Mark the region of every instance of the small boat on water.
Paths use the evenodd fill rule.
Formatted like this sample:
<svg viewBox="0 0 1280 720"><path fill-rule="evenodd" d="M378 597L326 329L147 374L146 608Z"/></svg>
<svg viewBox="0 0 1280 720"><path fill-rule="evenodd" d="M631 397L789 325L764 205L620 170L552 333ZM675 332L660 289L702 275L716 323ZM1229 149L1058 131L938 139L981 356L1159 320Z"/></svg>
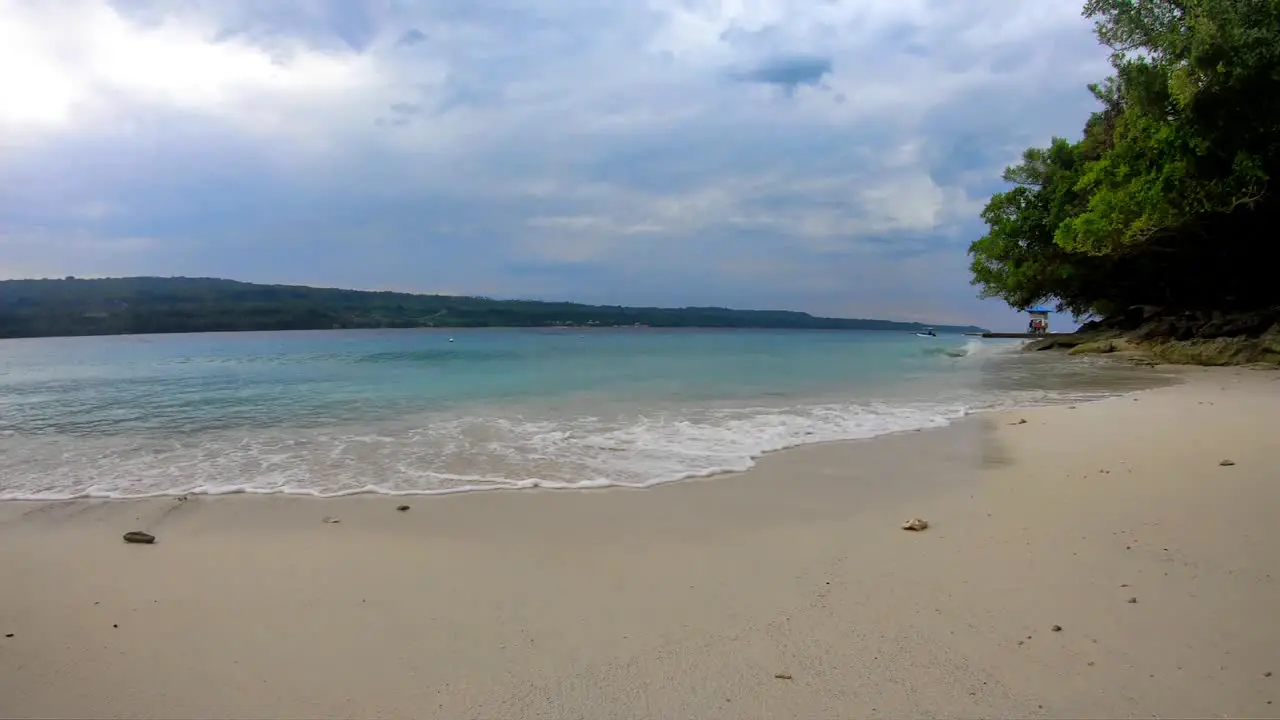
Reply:
<svg viewBox="0 0 1280 720"><path fill-rule="evenodd" d="M937 337L937 335L933 328L925 328L924 330L916 332L915 335L921 337Z"/></svg>

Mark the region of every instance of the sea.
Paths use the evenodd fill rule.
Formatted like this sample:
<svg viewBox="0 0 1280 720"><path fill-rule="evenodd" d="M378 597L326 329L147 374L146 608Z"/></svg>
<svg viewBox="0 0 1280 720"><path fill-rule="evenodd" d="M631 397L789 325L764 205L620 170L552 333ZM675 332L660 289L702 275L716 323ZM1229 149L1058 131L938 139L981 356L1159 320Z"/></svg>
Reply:
<svg viewBox="0 0 1280 720"><path fill-rule="evenodd" d="M599 328L595 329L457 329L266 332L0 340L0 499L128 498L194 494L423 495L492 490L643 487L749 469L765 453L807 444L851 440L942 426L982 411L1100 399L1173 381L1154 372L1096 359L1019 352L1020 342L953 335L926 338L908 332Z"/></svg>

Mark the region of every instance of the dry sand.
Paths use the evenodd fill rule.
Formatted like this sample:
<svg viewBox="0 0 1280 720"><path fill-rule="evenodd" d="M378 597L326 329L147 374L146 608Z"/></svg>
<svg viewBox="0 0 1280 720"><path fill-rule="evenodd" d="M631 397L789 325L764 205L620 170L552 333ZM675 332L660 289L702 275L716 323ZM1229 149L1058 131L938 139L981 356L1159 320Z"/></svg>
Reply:
<svg viewBox="0 0 1280 720"><path fill-rule="evenodd" d="M1280 717L1280 712L1280 602L1280 375L1249 370L1189 371L1186 384L1100 403L985 416L944 429L769 455L750 473L641 491L515 492L414 499L192 498L187 501L0 503L0 636L0 688L1 717L298 718L553 718ZM155 546L124 545L119 536L136 528L156 533ZM903 532L899 523L917 514L932 523L925 533Z"/></svg>

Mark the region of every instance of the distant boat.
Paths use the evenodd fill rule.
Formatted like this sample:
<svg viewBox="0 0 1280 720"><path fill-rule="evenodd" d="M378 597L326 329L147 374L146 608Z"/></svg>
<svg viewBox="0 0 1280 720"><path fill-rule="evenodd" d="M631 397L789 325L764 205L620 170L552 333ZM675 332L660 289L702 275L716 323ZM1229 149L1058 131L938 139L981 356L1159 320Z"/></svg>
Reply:
<svg viewBox="0 0 1280 720"><path fill-rule="evenodd" d="M923 337L937 337L937 335L933 328L926 328L922 331L919 331L915 333L916 336Z"/></svg>

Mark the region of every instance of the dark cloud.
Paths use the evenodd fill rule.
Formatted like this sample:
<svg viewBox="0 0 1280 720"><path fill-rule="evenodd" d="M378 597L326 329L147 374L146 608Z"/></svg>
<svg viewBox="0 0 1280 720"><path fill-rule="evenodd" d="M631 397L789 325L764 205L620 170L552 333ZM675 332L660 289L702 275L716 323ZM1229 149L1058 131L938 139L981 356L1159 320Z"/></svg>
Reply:
<svg viewBox="0 0 1280 720"><path fill-rule="evenodd" d="M400 47L411 47L427 41L427 35L420 30L413 28L402 33L395 43Z"/></svg>
<svg viewBox="0 0 1280 720"><path fill-rule="evenodd" d="M787 91L792 92L801 86L818 86L823 78L833 72L833 63L830 57L804 56L781 56L765 60L752 69L734 75L739 81L775 85Z"/></svg>

